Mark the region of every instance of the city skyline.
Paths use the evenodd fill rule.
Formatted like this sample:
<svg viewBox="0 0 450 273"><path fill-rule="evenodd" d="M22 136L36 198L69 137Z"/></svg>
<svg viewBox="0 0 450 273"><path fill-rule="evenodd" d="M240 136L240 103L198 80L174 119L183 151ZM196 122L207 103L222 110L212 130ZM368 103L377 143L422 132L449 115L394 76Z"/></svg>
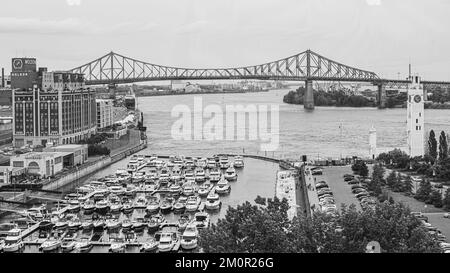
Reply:
<svg viewBox="0 0 450 273"><path fill-rule="evenodd" d="M69 69L83 64L112 50L131 57L162 65L197 68L212 67L230 67L259 64L288 56L310 49L344 64L372 71L385 78L407 77L409 61L413 66L413 71L428 80L450 80L446 67L450 62L450 56L440 55L450 44L450 40L445 38L445 28L450 22L445 13L450 4L445 1L433 0L433 4L418 0L413 1L352 0L341 3L334 1L257 1L205 1L201 0L177 2L171 1L138 1L116 2L77 0L46 0L38 2L24 0L3 4L4 8L0 12L0 35L9 43L4 43L0 55L1 66L9 73L11 68L11 58L25 56L38 58L38 66L48 67L52 70ZM59 13L52 12L49 6L53 6ZM27 4L27 10L20 9Z"/></svg>

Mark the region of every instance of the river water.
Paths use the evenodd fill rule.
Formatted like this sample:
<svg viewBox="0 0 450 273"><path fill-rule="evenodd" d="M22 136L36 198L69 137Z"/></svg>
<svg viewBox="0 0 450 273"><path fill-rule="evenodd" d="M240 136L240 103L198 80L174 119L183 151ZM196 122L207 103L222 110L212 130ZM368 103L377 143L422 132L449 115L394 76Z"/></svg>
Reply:
<svg viewBox="0 0 450 273"><path fill-rule="evenodd" d="M273 152L267 152L268 155L274 155L278 157L297 157L303 154L316 157L368 156L368 133L372 125L376 128L378 148L406 147L406 109L389 109L381 110L374 108L318 107L313 111L305 111L302 105L293 105L282 103L283 97L290 90L273 90L268 92L236 94L219 94L168 96L156 97L139 97L138 106L144 113L144 122L147 127L149 140L148 150L156 153L164 154L206 155L224 151L229 152L242 152L263 154L259 148L259 141L194 141L174 140L171 136L171 127L178 117L171 117L171 111L175 106L184 104L193 109L194 97L201 97L203 101L203 107L213 104L218 104L224 110L226 105L263 105L275 104L279 105L279 148ZM450 133L450 110L427 110L425 112L425 130L445 131Z"/></svg>

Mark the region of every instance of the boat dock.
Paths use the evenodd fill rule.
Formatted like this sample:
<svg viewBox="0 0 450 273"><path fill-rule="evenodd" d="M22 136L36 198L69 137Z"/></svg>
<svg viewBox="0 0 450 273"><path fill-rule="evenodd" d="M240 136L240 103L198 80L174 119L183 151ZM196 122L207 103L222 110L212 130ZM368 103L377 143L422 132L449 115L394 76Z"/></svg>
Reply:
<svg viewBox="0 0 450 273"><path fill-rule="evenodd" d="M33 225L27 229L22 232L20 236L21 239L25 238L33 233L37 230L39 229L39 224L41 223L37 223Z"/></svg>
<svg viewBox="0 0 450 273"><path fill-rule="evenodd" d="M290 207L287 213L289 218L290 219L294 218L297 214L297 209L296 186L295 171L286 170L284 171L278 171L277 174L275 193L275 196L280 199L286 198L288 202Z"/></svg>

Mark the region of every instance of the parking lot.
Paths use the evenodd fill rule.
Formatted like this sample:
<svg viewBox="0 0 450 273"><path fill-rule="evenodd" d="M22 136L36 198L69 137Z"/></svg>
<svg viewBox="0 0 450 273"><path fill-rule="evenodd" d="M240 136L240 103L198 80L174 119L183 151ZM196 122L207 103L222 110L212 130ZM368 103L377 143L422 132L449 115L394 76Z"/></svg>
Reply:
<svg viewBox="0 0 450 273"><path fill-rule="evenodd" d="M352 174L351 166L328 166L323 168L323 174L314 176L318 182L319 181L323 180L327 182L333 194L338 209L340 209L341 204L345 204L348 206L351 204L355 204L359 210L361 208L360 203L351 190L351 185L347 184L343 179L343 174Z"/></svg>

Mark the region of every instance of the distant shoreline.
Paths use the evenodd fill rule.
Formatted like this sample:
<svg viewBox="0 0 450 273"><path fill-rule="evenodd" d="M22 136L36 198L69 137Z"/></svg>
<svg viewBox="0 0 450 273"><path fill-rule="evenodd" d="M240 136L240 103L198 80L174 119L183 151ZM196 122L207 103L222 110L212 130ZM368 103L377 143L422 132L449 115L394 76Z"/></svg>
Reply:
<svg viewBox="0 0 450 273"><path fill-rule="evenodd" d="M232 90L230 91L202 91L198 92L184 93L186 92L181 93L170 91L154 91L142 93L138 92L135 92L136 97L160 96L183 95L189 95L210 94L225 94L246 93L253 93L268 92L269 90L246 91L244 90Z"/></svg>

